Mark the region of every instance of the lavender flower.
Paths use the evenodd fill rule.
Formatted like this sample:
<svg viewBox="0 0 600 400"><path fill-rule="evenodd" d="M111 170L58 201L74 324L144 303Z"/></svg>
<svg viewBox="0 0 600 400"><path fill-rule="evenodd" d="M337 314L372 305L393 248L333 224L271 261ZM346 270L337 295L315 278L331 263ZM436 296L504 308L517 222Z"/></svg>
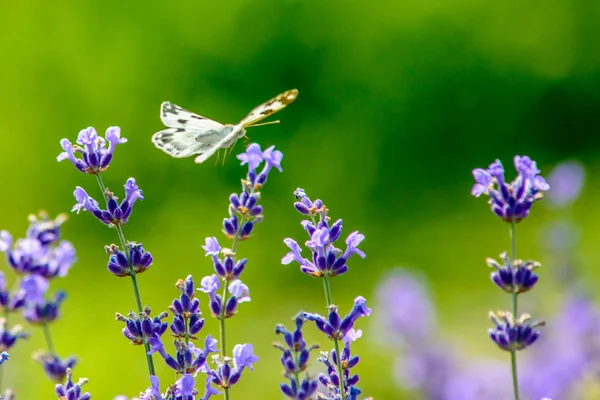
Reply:
<svg viewBox="0 0 600 400"><path fill-rule="evenodd" d="M178 340L174 341L175 348L177 353L175 358L167 353L159 336L157 334L149 340L151 347L150 354L157 352L162 356L168 366L178 373L182 374L186 373L193 374L204 368L206 360L209 354L216 351L216 341L208 334L203 351L197 348L192 343L186 344Z"/></svg>
<svg viewBox="0 0 600 400"><path fill-rule="evenodd" d="M66 293L63 291L59 291L55 296L54 300L50 301L44 301L40 303L29 303L23 312L23 317L29 322L33 324L40 325L54 321L59 317L60 306L66 297Z"/></svg>
<svg viewBox="0 0 600 400"><path fill-rule="evenodd" d="M311 351L319 347L315 345L311 346L307 346L302 333L302 329L305 319L301 313L295 319L295 329L293 332L289 331L282 325L277 325L275 333L283 335L286 346L275 342L274 347L282 351L281 362L284 368L284 375L288 380L289 383L283 383L279 385L284 395L292 399L299 400L304 400L309 399L316 393L318 386L318 380L310 378L308 374L300 381L298 375L306 370L308 366L309 357Z"/></svg>
<svg viewBox="0 0 600 400"><path fill-rule="evenodd" d="M131 276L131 267L137 275L144 272L152 265L153 258L150 252L145 251L145 250L141 243L128 242L127 245L129 254L127 255L115 245L105 246L105 250L109 255L108 270L114 275L120 277Z"/></svg>
<svg viewBox="0 0 600 400"><path fill-rule="evenodd" d="M370 316L371 310L366 305L366 301L361 295L355 299L353 308L349 314L342 319L338 313L337 307L333 305L329 307L329 314L327 318L325 318L317 314L304 313L302 314L305 319L315 322L318 329L325 333L328 338L341 340L347 336L347 335L352 329L356 320L361 317Z"/></svg>
<svg viewBox="0 0 600 400"><path fill-rule="evenodd" d="M47 279L66 276L68 271L76 260L75 251L71 243L67 241L60 241L60 226L66 219L62 213L54 220L50 220L45 213L41 212L39 218L32 215L29 216L30 223L26 237L13 242L12 235L6 231L0 231L0 251L6 252L8 265L19 275L33 274L42 276Z"/></svg>
<svg viewBox="0 0 600 400"><path fill-rule="evenodd" d="M513 316L511 312L499 311L495 313L490 311L490 318L497 327L489 329L489 333L492 340L503 350L509 351L522 350L532 345L540 337L540 331L535 328L544 325L543 321L534 323L530 322L531 315L527 314L522 314L516 320Z"/></svg>
<svg viewBox="0 0 600 400"><path fill-rule="evenodd" d="M229 389L238 382L245 368L248 368L253 371L253 364L258 361L259 358L253 353L253 346L250 344L237 344L233 350L233 359L226 357L214 356L213 360L217 365L217 369L207 369L207 373L212 379L212 383L224 389Z"/></svg>
<svg viewBox="0 0 600 400"><path fill-rule="evenodd" d="M26 296L27 292L25 290L21 289L12 295L6 287L5 277L3 272L0 271L0 306L6 313L18 311L20 309L25 305L26 301Z"/></svg>
<svg viewBox="0 0 600 400"><path fill-rule="evenodd" d="M511 260L506 252L500 254L503 264L499 264L496 260L487 257L486 261L489 266L497 270L491 273L491 279L496 285L506 292L511 293L523 293L529 291L535 285L538 280L538 276L532 271L540 266L538 262L530 260L525 261L518 259Z"/></svg>
<svg viewBox="0 0 600 400"><path fill-rule="evenodd" d="M350 348L350 344L362 336L362 331L350 329L344 337L344 348L341 354L338 354L336 350L332 350L330 354L326 352L322 352L322 357L317 360L324 363L327 368L327 373L320 373L319 380L327 389L327 397L321 396L322 399L334 400L342 398L340 391L340 378L336 369L336 365L342 365L343 376L342 385L345 397L351 400L356 400L361 392L356 386L359 380L359 375L350 375L351 369L357 365L360 357L351 355Z"/></svg>
<svg viewBox="0 0 600 400"><path fill-rule="evenodd" d="M176 338L197 340L196 336L204 326L205 319L201 318L202 314L199 309L199 301L195 296L195 289L193 280L191 274L184 280L178 280L176 286L180 290L181 294L180 299L174 299L172 303L169 307L174 316L173 322L170 326L171 330Z"/></svg>
<svg viewBox="0 0 600 400"><path fill-rule="evenodd" d="M107 210L100 209L98 202L88 195L85 190L78 186L74 192L74 196L77 202L72 210L78 213L83 209L91 213L98 219L105 224L109 226L124 226L131 214L134 205L137 200L144 200L142 192L137 185L134 178L129 178L124 186L126 194L125 198L119 203L117 199L112 192L106 191L104 194L106 198Z"/></svg>
<svg viewBox="0 0 600 400"><path fill-rule="evenodd" d="M22 331L22 327L18 325L13 326L9 331L7 327L7 322L5 318L0 318L0 352L9 350L18 340L28 338L30 335L27 333Z"/></svg>
<svg viewBox="0 0 600 400"><path fill-rule="evenodd" d="M42 364L44 371L51 380L59 383L63 382L67 374L67 369L73 369L77 361L75 357L70 357L62 361L57 355L46 352L38 352L33 355L33 359L41 364Z"/></svg>
<svg viewBox="0 0 600 400"><path fill-rule="evenodd" d="M211 256L215 272L219 277L228 281L232 281L238 279L244 269L248 259L242 259L236 263L234 260L234 253L227 249L222 249L215 237L207 237L205 246L202 246L206 252L206 256ZM223 261L218 257L221 252L226 256Z"/></svg>
<svg viewBox="0 0 600 400"><path fill-rule="evenodd" d="M108 167L112 159L114 151L117 145L127 142L127 139L120 137L120 127L111 127L106 130L106 140L98 136L94 128L90 127L80 131L75 146L67 138L60 141L61 146L64 151L57 156L57 161L61 161L67 159L80 171L89 174L98 174L105 171ZM76 158L75 153L81 154L81 158ZM106 147L107 141L110 146Z"/></svg>
<svg viewBox="0 0 600 400"><path fill-rule="evenodd" d="M515 156L514 164L518 174L514 181L508 184L504 178L504 168L498 159L486 169L473 169L473 175L476 182L472 189L471 194L476 197L484 194L490 197L489 203L493 212L506 222L518 222L527 217L534 202L541 199L544 191L549 190L550 186L539 174L540 172L535 161L526 156Z"/></svg>
<svg viewBox="0 0 600 400"><path fill-rule="evenodd" d="M585 178L585 170L580 163L573 161L568 161L557 164L548 176L548 181L553 190L548 193L548 199L551 205L555 207L562 207L568 205L578 198L582 190Z"/></svg>
<svg viewBox="0 0 600 400"><path fill-rule="evenodd" d="M60 400L87 400L91 399L91 394L87 393L82 393L82 386L86 384L89 381L86 379L80 379L76 384L72 380L72 371L69 367L67 370L67 381L64 385L62 384L57 384L55 388L56 394Z"/></svg>
<svg viewBox="0 0 600 400"><path fill-rule="evenodd" d="M347 261L354 253L363 258L367 255L357 247L365 237L357 231L353 232L346 238L346 250L342 251L334 247L334 243L340 238L342 229L342 219L338 220L330 226L327 214L328 210L320 199L313 203L307 196L303 189L296 189L295 196L299 201L294 204L295 208L302 214L311 216L311 221L306 220L301 223L311 239L304 244L312 253L312 261L301 256L301 249L297 242L290 238L285 238L284 242L291 251L282 258L282 264L286 265L294 261L299 264L302 272L310 276L319 277L327 276L332 277L344 274L348 271ZM317 214L321 220L317 223L314 218Z"/></svg>
<svg viewBox="0 0 600 400"><path fill-rule="evenodd" d="M143 345L148 339L162 336L167 329L169 323L161 321L169 315L165 312L164 312L153 318L150 316L151 312L150 308L146 306L143 312L138 316L131 310L126 317L118 312L116 315L116 319L126 324L125 328L122 329L122 332L125 337L131 341L130 343L136 345Z"/></svg>

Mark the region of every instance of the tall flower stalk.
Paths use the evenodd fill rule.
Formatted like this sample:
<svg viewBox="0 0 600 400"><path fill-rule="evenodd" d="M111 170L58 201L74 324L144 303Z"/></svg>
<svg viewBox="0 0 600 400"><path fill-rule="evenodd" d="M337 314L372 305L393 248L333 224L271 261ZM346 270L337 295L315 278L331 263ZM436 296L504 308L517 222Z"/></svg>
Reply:
<svg viewBox="0 0 600 400"><path fill-rule="evenodd" d="M490 312L490 317L496 327L489 330L491 339L502 349L509 352L514 396L515 400L520 400L516 352L524 349L531 345L538 339L540 332L536 328L544 324L540 322L532 322L529 314L518 314L518 296L532 288L538 280L538 276L532 271L539 267L539 263L532 261L524 261L517 258L516 243L516 224L528 216L533 203L543 198L543 192L550 188L544 178L539 175L540 171L535 161L526 156L515 156L514 165L518 173L516 178L510 183L506 182L504 176L504 168L498 159L486 169L473 169L473 175L476 182L472 189L471 194L476 197L483 195L489 196L489 203L493 212L504 221L510 224L510 241L511 255L501 254L501 263L491 259L487 260L488 265L496 270L490 274L494 284L511 295L511 311Z"/></svg>
<svg viewBox="0 0 600 400"><path fill-rule="evenodd" d="M253 346L249 344L239 344L233 347L233 360L228 354L226 328L226 321L237 313L238 304L251 301L248 287L239 279L246 267L247 260L238 258L237 254L239 242L249 239L256 225L263 220L263 208L259 203L262 189L266 183L269 173L274 168L282 172L281 163L283 154L272 146L263 151L258 144L250 144L245 151L237 156L242 165L248 165L248 173L242 181L242 190L240 194L234 193L230 195L228 208L229 216L223 220L223 232L227 239L231 240L231 248L222 248L216 237L207 237L203 248L207 255L211 257L215 274L202 278L200 290L209 296L209 306L212 316L219 320L220 334L220 355L214 359L218 367L208 372L210 383L222 388L226 399L230 398L230 388L240 379L242 371L247 367L253 371L252 364L259 360L253 353ZM264 163L262 170L257 169ZM229 364L233 361L233 368Z"/></svg>
<svg viewBox="0 0 600 400"><path fill-rule="evenodd" d="M303 189L298 188L294 193L297 200L293 205L299 213L310 218L301 222L302 227L306 230L310 238L305 244L312 254L312 261L305 258L300 254L302 250L296 241L287 237L284 242L290 250L282 259L283 264L297 263L304 274L317 278L322 278L328 315L327 319L316 314L303 313L305 318L316 323L317 328L324 332L328 339L332 340L334 348L330 354L326 353L319 360L327 366L328 374L322 374L319 379L328 389L327 399L355 399L360 392L355 386L359 376L350 377L350 370L355 364L348 364L348 358L350 354L350 343L362 336L362 331L356 331L352 329L356 319L361 316L368 316L371 310L366 307L366 300L360 296L356 298L353 310L346 318L341 319L338 313L338 307L334 304L331 288L330 279L344 274L349 270L347 263L352 254L356 254L363 258L367 255L357 247L365 237L357 231L352 232L346 239L346 247L344 251L335 247L336 241L341 237L342 227L341 218L331 225L327 209L322 200L318 199L314 202L308 197ZM339 345L344 343L344 349ZM358 357L354 360L358 363Z"/></svg>
<svg viewBox="0 0 600 400"><path fill-rule="evenodd" d="M144 310L136 274L146 271L152 262L152 256L139 244L126 241L123 228L132 213L133 207L137 200L143 200L142 192L137 185L134 178L129 178L125 185L125 198L120 202L104 185L101 174L107 170L113 157L116 146L128 141L120 136L120 127L111 127L107 129L105 138L99 137L94 128L90 127L79 132L76 144L72 144L68 139L62 139L60 143L64 151L58 155L57 161L68 160L80 171L86 174L95 175L100 191L106 202L106 209L100 208L99 203L87 194L83 188L77 187L73 193L77 203L72 210L78 213L82 210L88 211L104 224L116 230L120 246L105 246L109 256L108 270L118 277L130 276L131 280L138 317L143 318ZM145 349L147 366L150 375L155 375L155 371L148 338L144 337L142 343Z"/></svg>

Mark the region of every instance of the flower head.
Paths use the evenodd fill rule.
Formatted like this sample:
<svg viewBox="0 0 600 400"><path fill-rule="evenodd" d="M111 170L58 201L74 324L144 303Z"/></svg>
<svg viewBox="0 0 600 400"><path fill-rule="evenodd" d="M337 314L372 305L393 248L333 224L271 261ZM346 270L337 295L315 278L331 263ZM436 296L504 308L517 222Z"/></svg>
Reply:
<svg viewBox="0 0 600 400"><path fill-rule="evenodd" d="M91 394L87 393L82 393L82 386L86 384L89 380L82 378L76 384L72 380L72 372L71 368L68 368L66 373L67 377L67 380L65 384L57 384L55 388L55 392L59 399L78 400L87 400L91 399Z"/></svg>
<svg viewBox="0 0 600 400"><path fill-rule="evenodd" d="M50 300L37 303L28 303L23 312L23 317L30 323L38 325L49 323L58 318L60 314L60 306L66 297L66 293L64 291L60 291L55 295L54 300Z"/></svg>
<svg viewBox="0 0 600 400"><path fill-rule="evenodd" d="M500 254L503 264L498 263L496 260L489 258L486 261L490 267L497 269L491 273L491 278L494 283L503 290L509 293L523 293L530 290L534 286L538 280L538 276L532 271L541 265L535 261L524 261L519 259L511 260L506 252Z"/></svg>
<svg viewBox="0 0 600 400"><path fill-rule="evenodd" d="M137 200L143 200L142 192L137 185L134 178L129 178L124 186L126 194L125 199L119 203L117 198L110 192L105 192L107 208L106 210L100 208L98 202L89 196L82 187L77 187L74 192L74 196L77 201L72 210L78 213L82 210L90 212L98 219L105 224L111 226L117 225L124 226L131 214L134 205Z"/></svg>
<svg viewBox="0 0 600 400"><path fill-rule="evenodd" d="M522 314L519 318L515 319L511 312L499 311L495 313L490 311L490 318L497 327L489 329L489 334L492 340L502 349L507 351L518 350L522 350L532 345L540 337L540 331L535 328L544 325L543 321L534 323L530 322L531 315L527 314Z"/></svg>
<svg viewBox="0 0 600 400"><path fill-rule="evenodd" d="M42 352L38 352L33 355L33 359L42 364L44 371L49 378L53 381L61 384L64 380L68 369L72 369L76 363L76 358L72 357L62 360L57 356L50 353Z"/></svg>
<svg viewBox="0 0 600 400"><path fill-rule="evenodd" d="M476 182L471 191L472 196L478 197L484 194L490 197L489 202L494 213L507 222L518 222L527 217L534 202L541 199L544 191L549 190L550 186L539 174L540 172L535 161L526 156L515 156L514 165L519 175L510 183L506 182L504 176L504 168L498 159L486 169L474 169L472 173Z"/></svg>
<svg viewBox="0 0 600 400"><path fill-rule="evenodd" d="M128 242L127 245L129 254L126 254L115 245L105 246L105 250L109 255L108 269L113 275L121 277L130 275L131 271L130 264L136 274L139 274L147 270L152 265L153 258L150 252L145 251L145 250L141 243Z"/></svg>
<svg viewBox="0 0 600 400"><path fill-rule="evenodd" d="M125 316L118 313L116 315L116 319L125 323L125 327L122 330L123 335L128 339L129 339L131 344L138 345L144 344L144 341L155 337L159 337L163 335L167 329L168 325L167 321L162 321L169 315L165 312L161 313L157 316L151 317L151 309L146 306L143 312L138 315L131 311Z"/></svg>
<svg viewBox="0 0 600 400"><path fill-rule="evenodd" d="M62 139L60 142L63 152L57 156L57 161L61 161L67 159L80 171L88 174L97 174L106 170L111 162L116 146L127 142L127 139L120 137L120 127L111 127L107 129L105 136L106 139L99 137L94 128L90 127L81 131L80 132L74 146L68 139ZM76 157L75 153L79 153L82 157ZM108 142L109 146L105 147Z"/></svg>

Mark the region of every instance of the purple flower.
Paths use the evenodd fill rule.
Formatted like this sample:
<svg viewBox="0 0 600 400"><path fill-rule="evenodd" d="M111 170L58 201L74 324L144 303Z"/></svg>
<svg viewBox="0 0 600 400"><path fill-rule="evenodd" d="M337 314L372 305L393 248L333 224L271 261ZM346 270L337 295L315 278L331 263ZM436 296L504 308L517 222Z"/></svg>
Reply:
<svg viewBox="0 0 600 400"><path fill-rule="evenodd" d="M251 370L254 371L252 364L256 363L259 359L253 352L253 344L238 344L234 346L233 353L233 358L234 368L237 370L241 370L247 367Z"/></svg>
<svg viewBox="0 0 600 400"><path fill-rule="evenodd" d="M152 374L150 377L151 386L147 388L145 392L140 395L140 400L163 400L163 397L160 391L160 382L158 377Z"/></svg>
<svg viewBox="0 0 600 400"><path fill-rule="evenodd" d="M189 374L184 374L180 379L176 381L175 395L178 399L187 400L194 400L194 395L198 393L195 389L195 381L193 376Z"/></svg>
<svg viewBox="0 0 600 400"><path fill-rule="evenodd" d="M333 305L329 307L329 314L327 318L321 316L317 314L304 313L302 314L305 319L315 322L317 328L327 335L328 338L342 340L353 327L356 320L361 317L370 316L371 310L366 305L366 301L361 295L355 299L354 306L350 313L342 319L338 313L337 307Z"/></svg>
<svg viewBox="0 0 600 400"><path fill-rule="evenodd" d="M41 364L48 378L55 382L60 383L64 381L68 369L72 369L76 363L76 358L72 357L62 360L57 356L46 352L41 352L34 354L33 359Z"/></svg>
<svg viewBox="0 0 600 400"><path fill-rule="evenodd" d="M333 349L331 353L321 352L322 356L317 360L324 364L327 369L327 373L321 373L318 377L319 381L327 388L329 398L340 398L340 378L337 367L338 363L342 365L343 374L342 381L342 387L347 398L356 399L361 392L356 386L359 380L359 375L351 375L351 369L355 367L359 361L359 357L351 355L350 347L351 343L362 336L362 332L351 329L344 338L344 349L340 355Z"/></svg>
<svg viewBox="0 0 600 400"><path fill-rule="evenodd" d="M120 204L115 196L108 191L105 193L107 208L106 210L100 209L98 202L89 196L82 187L77 187L74 192L74 196L77 202L72 210L78 213L83 209L93 214L98 219L105 224L109 226L113 226L117 225L124 226L131 214L134 205L137 200L143 200L142 192L137 185L134 178L129 178L124 186L126 194L125 198Z"/></svg>
<svg viewBox="0 0 600 400"><path fill-rule="evenodd" d="M241 165L248 164L249 172L255 171L262 162L263 160L263 154L261 150L260 145L253 143L248 146L245 153L241 153L236 156L241 161Z"/></svg>
<svg viewBox="0 0 600 400"><path fill-rule="evenodd" d="M289 331L282 325L277 325L275 330L276 334L280 334L284 336L285 346L276 342L273 346L282 351L281 362L284 368L284 375L289 383L281 383L280 388L283 394L292 399L310 399L316 393L318 386L318 380L312 379L307 375L298 385L295 378L297 374L304 372L307 368L310 354L311 351L318 348L318 346L313 346L307 347L303 337L302 330L304 319L301 313L295 319L295 331Z"/></svg>
<svg viewBox="0 0 600 400"><path fill-rule="evenodd" d="M144 341L154 337L159 337L163 335L167 329L169 323L161 321L169 315L165 311L154 318L150 317L151 311L150 307L146 307L140 316L131 311L125 316L119 313L116 314L116 319L125 323L125 327L122 330L123 335L128 339L129 339L131 344L138 345L144 344Z"/></svg>
<svg viewBox="0 0 600 400"><path fill-rule="evenodd" d="M473 361L464 368L449 375L449 379L442 391L441 399L446 400L460 399L465 400L500 399L511 399L514 395L513 388L506 383L511 381L510 370L506 366L506 364L487 360ZM540 397L531 397L531 399L540 399Z"/></svg>
<svg viewBox="0 0 600 400"><path fill-rule="evenodd" d="M305 220L301 224L310 236L310 240L305 243L306 247L312 252L312 261L302 257L300 246L293 240L289 238L283 240L290 250L282 259L282 264L288 264L294 261L300 265L301 272L314 277L321 277L325 276L332 277L341 275L348 271L347 261L354 253L363 258L367 255L357 247L364 240L364 236L357 231L351 233L346 240L346 250L343 252L334 246L335 242L340 238L343 226L341 218L331 225L327 216L327 209L319 199L313 204L302 189L296 189L295 195L300 201L294 204L295 208L302 214L314 217L317 213L321 219L317 222Z"/></svg>
<svg viewBox="0 0 600 400"><path fill-rule="evenodd" d="M21 280L20 288L24 295L25 300L29 303L41 304L45 302L45 295L48 290L49 286L48 280L41 276L37 275L27 275Z"/></svg>
<svg viewBox="0 0 600 400"><path fill-rule="evenodd" d="M162 341L158 335L155 336L148 340L152 348L148 354L159 353L169 367L179 374L195 374L197 371L205 369L205 362L209 354L215 351L216 341L209 335L207 336L204 350L198 351L192 343L187 344L179 340L175 340L174 344L176 351L176 356L174 357L168 354L165 350Z"/></svg>
<svg viewBox="0 0 600 400"><path fill-rule="evenodd" d="M196 336L204 326L205 321L202 317L199 307L199 301L196 295L193 280L191 274L184 280L178 280L176 286L181 292L179 299L174 299L168 309L173 313L174 317L173 321L170 326L171 330L176 338L190 339L197 340Z"/></svg>
<svg viewBox="0 0 600 400"><path fill-rule="evenodd" d="M214 395L222 394L222 392L220 392L216 389L211 386L211 385L213 381L213 377L209 375L208 374L206 378L205 389L205 393L203 397L202 396L202 400L207 400Z"/></svg>
<svg viewBox="0 0 600 400"><path fill-rule="evenodd" d="M1 365L6 361L9 359L9 354L6 352L1 352L0 355L0 365Z"/></svg>
<svg viewBox="0 0 600 400"><path fill-rule="evenodd" d="M507 351L518 350L522 350L532 345L540 337L540 331L535 328L544 325L544 322L530 323L530 314L522 314L516 320L510 312L497 311L496 313L490 312L490 318L497 327L489 329L490 338L502 349Z"/></svg>
<svg viewBox="0 0 600 400"><path fill-rule="evenodd" d="M46 212L40 211L37 216L32 214L28 217L30 224L27 230L26 237L37 239L44 247L58 243L60 236L60 226L65 222L67 218L66 214L60 214L53 220L50 219Z"/></svg>
<svg viewBox="0 0 600 400"><path fill-rule="evenodd" d="M583 188L585 177L585 170L580 163L573 161L558 163L548 176L548 181L552 189L547 195L548 199L553 206L560 207L568 205L579 197Z"/></svg>
<svg viewBox="0 0 600 400"><path fill-rule="evenodd" d="M525 218L529 213L533 203L543 197L543 191L547 191L550 187L542 177L536 163L526 156L515 156L514 163L518 174L514 181L510 183L505 182L504 175L504 168L498 159L489 166L487 170L477 169L472 171L475 182L471 192L473 196L478 197L483 194L489 196L491 208L494 213L507 222L518 222Z"/></svg>
<svg viewBox="0 0 600 400"><path fill-rule="evenodd" d="M22 330L21 326L17 325L13 326L13 328L7 331L7 323L5 318L0 318L0 352L8 350L14 346L17 340L24 339L28 338L30 335Z"/></svg>
<svg viewBox="0 0 600 400"><path fill-rule="evenodd" d="M213 275L204 277L201 282L201 287L197 289L209 295L210 300L209 307L211 311L211 315L216 318L221 318L221 313L223 304L221 296L215 293L221 288L221 283L217 275L213 274Z"/></svg>
<svg viewBox="0 0 600 400"><path fill-rule="evenodd" d="M206 256L218 257L220 253L221 249L221 247L218 242L216 237L208 237L204 240L206 244L202 247L206 252Z"/></svg>
<svg viewBox="0 0 600 400"><path fill-rule="evenodd" d="M66 297L66 293L63 291L59 291L55 296L54 300L50 301L46 301L39 303L31 303L27 305L23 311L23 317L29 322L33 324L44 324L49 323L55 320L59 317L60 306Z"/></svg>
<svg viewBox="0 0 600 400"><path fill-rule="evenodd" d="M511 293L523 293L529 291L535 284L538 280L538 276L532 271L541 266L538 262L529 260L525 261L519 259L511 260L508 256L506 252L500 254L503 264L499 264L496 260L487 257L486 261L489 266L497 270L491 273L491 279L496 285L506 292Z"/></svg>
<svg viewBox="0 0 600 400"><path fill-rule="evenodd" d="M72 380L72 371L69 367L67 370L67 380L65 384L57 384L55 388L55 392L59 399L72 400L87 400L91 399L91 394L87 393L82 393L82 386L87 383L87 379L80 379L76 384Z"/></svg>
<svg viewBox="0 0 600 400"><path fill-rule="evenodd" d="M115 245L105 246L105 250L110 255L107 268L113 275L121 277L131 275L130 262L136 274L139 274L145 271L151 266L153 259L151 253L145 251L141 243L128 242L127 244L129 253L128 256Z"/></svg>
<svg viewBox="0 0 600 400"><path fill-rule="evenodd" d="M386 275L376 289L376 307L379 311L376 316L376 321L384 336L382 340L386 343L398 342L407 344L416 343L432 338L436 330L435 313L430 297L428 289L423 278L407 272L397 267Z"/></svg>
<svg viewBox="0 0 600 400"><path fill-rule="evenodd" d="M27 292L21 288L21 289L12 295L6 287L4 272L0 272L0 307L6 311L4 312L12 312L17 311L22 308L25 304L27 300Z"/></svg>
<svg viewBox="0 0 600 400"><path fill-rule="evenodd" d="M88 174L99 174L107 169L112 159L116 145L124 143L128 140L120 137L120 127L111 127L106 130L106 140L98 136L94 128L90 127L81 131L74 146L67 138L60 141L61 146L64 151L57 156L57 161L61 161L67 159L80 171ZM79 153L81 158L76 157L74 153ZM108 141L109 147L105 147Z"/></svg>

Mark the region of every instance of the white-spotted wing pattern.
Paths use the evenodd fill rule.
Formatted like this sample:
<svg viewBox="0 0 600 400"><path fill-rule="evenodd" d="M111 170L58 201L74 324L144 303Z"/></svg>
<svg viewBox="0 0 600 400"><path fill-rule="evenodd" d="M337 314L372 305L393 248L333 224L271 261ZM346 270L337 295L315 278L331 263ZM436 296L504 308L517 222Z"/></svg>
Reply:
<svg viewBox="0 0 600 400"><path fill-rule="evenodd" d="M220 149L226 149L235 144L235 142L245 135L247 128L260 125L258 122L284 108L296 99L298 92L295 88L280 94L274 98L256 107L243 119L239 123L234 125L228 124L224 125L212 120L193 113L169 102L162 102L160 113L161 121L168 128L152 135L152 141L156 147L175 158L184 158L196 155L195 162L200 163L204 162Z"/></svg>

